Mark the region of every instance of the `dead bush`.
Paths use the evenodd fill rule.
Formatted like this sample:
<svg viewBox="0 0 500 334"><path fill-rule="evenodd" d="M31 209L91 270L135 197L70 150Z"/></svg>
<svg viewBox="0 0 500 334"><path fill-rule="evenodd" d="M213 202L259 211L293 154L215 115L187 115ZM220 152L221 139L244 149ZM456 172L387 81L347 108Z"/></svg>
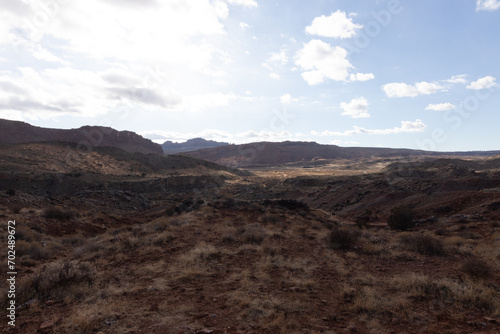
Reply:
<svg viewBox="0 0 500 334"><path fill-rule="evenodd" d="M153 240L153 245L161 247L162 246L164 246L170 243L174 240L176 239L176 237L170 233L165 231L165 232L162 233L156 236Z"/></svg>
<svg viewBox="0 0 500 334"><path fill-rule="evenodd" d="M249 243L260 244L264 239L266 235L263 229L260 224L251 224L240 228L238 232L242 235L243 241L245 243Z"/></svg>
<svg viewBox="0 0 500 334"><path fill-rule="evenodd" d="M415 225L414 221L415 213L411 207L407 206L399 206L392 209L389 217L387 222L389 227L394 230L401 230L403 231L414 227Z"/></svg>
<svg viewBox="0 0 500 334"><path fill-rule="evenodd" d="M67 221L75 217L75 213L73 211L69 210L65 210L55 207L53 208L49 208L45 209L42 216L48 219L52 219L62 221Z"/></svg>
<svg viewBox="0 0 500 334"><path fill-rule="evenodd" d="M361 235L361 231L346 227L333 227L328 236L327 239L329 247L333 249L348 249L353 247L356 243Z"/></svg>
<svg viewBox="0 0 500 334"><path fill-rule="evenodd" d="M21 298L21 302L25 302L33 298L38 298L39 300L58 299L63 299L74 293L78 291L77 287L90 286L94 283L96 276L96 270L89 262L69 261L56 261L45 266L35 274L21 281L19 287L19 293Z"/></svg>
<svg viewBox="0 0 500 334"><path fill-rule="evenodd" d="M23 240L19 240L16 245L16 249L18 252L20 256L25 256L35 260L44 260L49 258L50 256L49 251L46 249L35 243L33 243L27 242Z"/></svg>
<svg viewBox="0 0 500 334"><path fill-rule="evenodd" d="M266 214L261 218L262 222L262 223L269 224L275 224L279 222L280 220L279 216L278 216L274 214Z"/></svg>
<svg viewBox="0 0 500 334"><path fill-rule="evenodd" d="M473 257L466 260L463 264L461 268L462 271L469 276L475 278L485 278L490 277L492 273L492 269L487 262L483 260L476 257Z"/></svg>
<svg viewBox="0 0 500 334"><path fill-rule="evenodd" d="M433 237L429 235L419 234L408 234L400 236L400 240L403 247L408 250L417 252L424 255L441 255L444 253L444 249L443 242L439 239Z"/></svg>

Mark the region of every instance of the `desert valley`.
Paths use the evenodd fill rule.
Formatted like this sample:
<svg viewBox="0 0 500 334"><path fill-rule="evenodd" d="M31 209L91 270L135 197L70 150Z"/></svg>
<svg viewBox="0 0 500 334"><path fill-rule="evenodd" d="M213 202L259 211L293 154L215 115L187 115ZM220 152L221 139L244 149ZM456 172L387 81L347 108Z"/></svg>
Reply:
<svg viewBox="0 0 500 334"><path fill-rule="evenodd" d="M500 329L500 152L437 152L368 148L344 148L305 142L259 143L203 148L203 139L190 143L195 152L179 146L183 153L163 155L161 146L130 132L119 132L110 128L88 127L72 130L40 129L21 122L1 121L0 167L0 215L3 222L2 240L8 240L7 221L15 221L16 309L15 328L2 328L4 333L312 333L498 333ZM1 286L1 306L7 308L8 286ZM7 254L7 242L3 242L3 253Z"/></svg>

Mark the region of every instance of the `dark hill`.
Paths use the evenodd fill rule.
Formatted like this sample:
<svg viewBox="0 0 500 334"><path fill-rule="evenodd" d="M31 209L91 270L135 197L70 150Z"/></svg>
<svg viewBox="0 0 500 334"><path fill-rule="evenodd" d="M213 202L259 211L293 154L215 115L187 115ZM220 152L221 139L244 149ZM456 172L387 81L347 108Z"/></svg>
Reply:
<svg viewBox="0 0 500 334"><path fill-rule="evenodd" d="M187 155L220 164L235 167L243 167L270 166L298 162L311 162L323 160L338 159L358 159L375 157L382 158L420 156L488 156L498 153L498 151L450 152L433 152L420 150L385 148L341 147L334 145L323 145L313 142L287 142L264 142L239 145L232 145L200 150L186 153Z"/></svg>
<svg viewBox="0 0 500 334"><path fill-rule="evenodd" d="M92 126L84 126L78 129L72 129L68 130L45 128L33 126L27 123L0 119L0 143L10 144L36 142L69 142L76 143L89 150L95 147L116 147L131 153L137 152L142 153L152 153L163 154L161 146L133 132L127 131L118 131L108 127Z"/></svg>

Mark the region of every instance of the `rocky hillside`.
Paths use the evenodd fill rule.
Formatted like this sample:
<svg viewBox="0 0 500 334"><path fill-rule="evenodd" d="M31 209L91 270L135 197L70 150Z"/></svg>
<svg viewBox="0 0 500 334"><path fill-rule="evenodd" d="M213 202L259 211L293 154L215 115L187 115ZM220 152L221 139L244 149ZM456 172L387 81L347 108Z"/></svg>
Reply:
<svg viewBox="0 0 500 334"><path fill-rule="evenodd" d="M163 154L161 146L133 132L127 131L118 131L108 127L92 126L84 126L80 128L66 130L60 129L44 128L33 126L27 123L0 119L0 143L14 144L19 143L59 141L60 142L70 142L79 144L87 150L90 148L107 146L120 148L128 152L151 153Z"/></svg>

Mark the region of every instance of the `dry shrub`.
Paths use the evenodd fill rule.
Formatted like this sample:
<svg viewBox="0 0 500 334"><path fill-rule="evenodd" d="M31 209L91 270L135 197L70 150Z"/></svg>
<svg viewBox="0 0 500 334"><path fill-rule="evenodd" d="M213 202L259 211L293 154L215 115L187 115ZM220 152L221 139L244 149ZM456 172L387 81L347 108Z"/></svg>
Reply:
<svg viewBox="0 0 500 334"><path fill-rule="evenodd" d="M23 240L21 240L16 243L16 249L18 252L19 256L25 257L23 256L25 256L35 260L44 260L49 258L50 254L48 250L42 247L35 243L30 243Z"/></svg>
<svg viewBox="0 0 500 334"><path fill-rule="evenodd" d="M279 222L280 221L280 217L278 215L272 214L266 214L261 217L261 219L262 223L267 224L275 224Z"/></svg>
<svg viewBox="0 0 500 334"><path fill-rule="evenodd" d="M436 301L443 304L446 308L454 307L461 310L468 309L488 313L498 313L500 310L500 292L491 287L471 281L459 281L448 279L434 279L428 276L411 273L404 276L398 276L392 279L391 283L394 288L403 293L409 298L413 300L428 301Z"/></svg>
<svg viewBox="0 0 500 334"><path fill-rule="evenodd" d="M447 303L451 303L455 300L454 291L454 285L450 285L448 281L434 280L430 277L413 273L410 273L404 276L397 276L391 281L392 285L400 291L406 294L410 299L423 301L436 300Z"/></svg>
<svg viewBox="0 0 500 334"><path fill-rule="evenodd" d="M54 207L53 208L49 208L45 209L42 216L48 219L52 219L62 221L66 221L70 220L75 217L75 213L73 211L69 210L64 210L60 208Z"/></svg>
<svg viewBox="0 0 500 334"><path fill-rule="evenodd" d="M259 244L264 240L266 236L265 232L260 224L250 224L239 229L238 232L242 235L243 241L244 243Z"/></svg>
<svg viewBox="0 0 500 334"><path fill-rule="evenodd" d="M100 243L97 237L89 240L84 244L82 246L78 247L75 249L73 254L75 258L81 258L86 255L90 255L94 254L98 252L104 248L104 245Z"/></svg>
<svg viewBox="0 0 500 334"><path fill-rule="evenodd" d="M58 299L66 299L68 296L70 300L75 295L83 295L83 290L77 289L81 287L91 286L94 282L96 277L96 270L89 262L69 261L56 261L45 266L35 274L25 279L20 282L19 290L21 298L26 301L36 296L39 300Z"/></svg>
<svg viewBox="0 0 500 334"><path fill-rule="evenodd" d="M154 232L161 232L167 229L168 228L168 224L165 220L161 219L163 220L158 220L153 222L151 225L151 230Z"/></svg>
<svg viewBox="0 0 500 334"><path fill-rule="evenodd" d="M424 255L440 255L444 254L444 249L443 242L439 239L436 238L429 235L419 234L406 234L399 237L403 248L408 250L417 252Z"/></svg>
<svg viewBox="0 0 500 334"><path fill-rule="evenodd" d="M108 303L95 303L97 304L85 305L79 307L78 311L73 313L65 319L63 326L59 329L76 334L95 333L104 327L107 327L116 322L116 315L112 310L113 306Z"/></svg>
<svg viewBox="0 0 500 334"><path fill-rule="evenodd" d="M410 207L406 206L399 206L392 209L389 217L387 222L389 227L394 230L401 230L403 231L414 227L415 225L414 221L415 213Z"/></svg>
<svg viewBox="0 0 500 334"><path fill-rule="evenodd" d="M461 267L462 271L469 276L475 278L489 278L492 274L492 268L483 260L476 257L473 257L466 260Z"/></svg>
<svg viewBox="0 0 500 334"><path fill-rule="evenodd" d="M356 243L361 235L361 231L346 227L333 227L327 237L327 241L330 248L335 249L348 249L353 247Z"/></svg>
<svg viewBox="0 0 500 334"><path fill-rule="evenodd" d="M143 239L140 238L135 236L130 235L126 235L120 240L122 240L121 245L123 250L126 251L133 251L137 249L143 245Z"/></svg>
<svg viewBox="0 0 500 334"><path fill-rule="evenodd" d="M64 237L61 239L61 243L64 245L73 246L79 246L84 244L85 243L85 239L80 237L76 237Z"/></svg>
<svg viewBox="0 0 500 334"><path fill-rule="evenodd" d="M163 232L155 237L154 237L153 241L153 245L161 247L162 246L164 246L170 243L177 238L169 232L165 231Z"/></svg>

